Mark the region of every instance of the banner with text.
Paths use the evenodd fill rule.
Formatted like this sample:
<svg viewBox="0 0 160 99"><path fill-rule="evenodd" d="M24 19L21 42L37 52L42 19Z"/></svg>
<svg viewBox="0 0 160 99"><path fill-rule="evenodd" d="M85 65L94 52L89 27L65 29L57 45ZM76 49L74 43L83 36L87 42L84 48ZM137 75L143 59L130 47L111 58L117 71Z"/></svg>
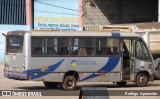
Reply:
<svg viewBox="0 0 160 99"><path fill-rule="evenodd" d="M51 29L55 30L70 31L76 31L80 30L81 27L79 25L79 0L34 0L34 29Z"/></svg>

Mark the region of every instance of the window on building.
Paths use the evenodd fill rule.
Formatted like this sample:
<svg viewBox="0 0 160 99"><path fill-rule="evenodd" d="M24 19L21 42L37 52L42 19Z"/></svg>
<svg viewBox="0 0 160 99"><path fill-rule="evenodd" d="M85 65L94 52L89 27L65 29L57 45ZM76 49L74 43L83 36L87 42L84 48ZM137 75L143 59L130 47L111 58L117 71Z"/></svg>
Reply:
<svg viewBox="0 0 160 99"><path fill-rule="evenodd" d="M26 25L26 0L0 0L0 24L4 24L19 25Z"/></svg>

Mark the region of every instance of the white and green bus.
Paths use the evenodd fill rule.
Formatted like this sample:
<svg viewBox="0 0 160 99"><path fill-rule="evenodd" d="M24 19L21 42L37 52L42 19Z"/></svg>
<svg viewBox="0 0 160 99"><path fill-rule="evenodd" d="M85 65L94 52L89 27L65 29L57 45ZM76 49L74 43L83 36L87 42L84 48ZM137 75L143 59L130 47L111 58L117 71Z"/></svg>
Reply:
<svg viewBox="0 0 160 99"><path fill-rule="evenodd" d="M142 87L147 85L149 81L154 81L155 72L154 61L145 43L142 38L138 35L131 33L124 33L114 32L110 33L104 32L98 32L90 31L92 32L76 31L48 31L40 30L38 31L11 31L6 34L4 34L6 38L6 46L5 63L4 76L9 78L16 79L26 79L38 81L43 81L45 86L49 88L54 88L60 85L66 90L72 90L76 88L77 82L115 82L119 86L125 86L129 82L135 82L136 85Z"/></svg>

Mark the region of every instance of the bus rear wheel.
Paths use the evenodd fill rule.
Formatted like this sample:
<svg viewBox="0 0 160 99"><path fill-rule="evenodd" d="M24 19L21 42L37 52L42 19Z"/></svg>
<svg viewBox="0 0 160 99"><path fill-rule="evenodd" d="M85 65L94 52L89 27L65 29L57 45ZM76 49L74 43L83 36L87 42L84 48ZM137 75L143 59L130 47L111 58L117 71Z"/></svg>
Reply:
<svg viewBox="0 0 160 99"><path fill-rule="evenodd" d="M136 85L139 87L145 87L148 83L149 78L148 77L145 73L139 73L136 78Z"/></svg>
<svg viewBox="0 0 160 99"><path fill-rule="evenodd" d="M58 87L59 83L57 82L43 82L46 87L49 88L54 88Z"/></svg>
<svg viewBox="0 0 160 99"><path fill-rule="evenodd" d="M121 87L122 87L126 86L127 82L116 82L117 85Z"/></svg>
<svg viewBox="0 0 160 99"><path fill-rule="evenodd" d="M62 84L63 89L67 90L71 91L69 90L74 90L76 88L77 84L77 82L74 76L66 76L64 79L63 83Z"/></svg>

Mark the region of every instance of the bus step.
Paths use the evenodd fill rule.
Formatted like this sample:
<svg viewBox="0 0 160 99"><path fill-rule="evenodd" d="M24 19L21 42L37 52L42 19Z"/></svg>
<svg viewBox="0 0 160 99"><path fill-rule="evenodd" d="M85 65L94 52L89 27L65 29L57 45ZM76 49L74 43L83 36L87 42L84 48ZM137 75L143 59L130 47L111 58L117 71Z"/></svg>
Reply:
<svg viewBox="0 0 160 99"><path fill-rule="evenodd" d="M130 77L130 75L123 75L123 77Z"/></svg>
<svg viewBox="0 0 160 99"><path fill-rule="evenodd" d="M123 78L123 80L129 80L130 79L130 75L124 75Z"/></svg>

